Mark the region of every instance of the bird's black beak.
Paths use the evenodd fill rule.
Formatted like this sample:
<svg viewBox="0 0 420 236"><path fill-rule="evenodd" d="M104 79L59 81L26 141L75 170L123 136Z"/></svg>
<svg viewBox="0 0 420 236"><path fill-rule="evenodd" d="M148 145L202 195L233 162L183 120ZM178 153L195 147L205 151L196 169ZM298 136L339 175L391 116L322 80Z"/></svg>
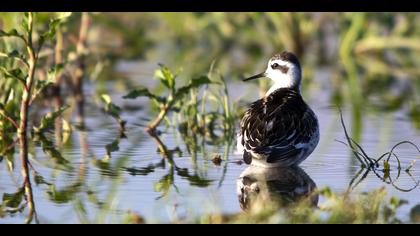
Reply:
<svg viewBox="0 0 420 236"><path fill-rule="evenodd" d="M258 74L242 80L245 81L243 82L252 80L257 79L263 77L267 76L266 75L266 73L264 72L262 73L260 73Z"/></svg>

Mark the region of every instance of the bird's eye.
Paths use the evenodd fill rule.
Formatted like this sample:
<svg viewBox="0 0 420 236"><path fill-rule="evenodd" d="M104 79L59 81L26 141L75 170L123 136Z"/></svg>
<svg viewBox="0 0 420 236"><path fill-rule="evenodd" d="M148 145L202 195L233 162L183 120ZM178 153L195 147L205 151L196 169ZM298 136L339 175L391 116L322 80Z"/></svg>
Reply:
<svg viewBox="0 0 420 236"><path fill-rule="evenodd" d="M274 63L271 65L272 69L275 69L279 67L279 64L278 63Z"/></svg>

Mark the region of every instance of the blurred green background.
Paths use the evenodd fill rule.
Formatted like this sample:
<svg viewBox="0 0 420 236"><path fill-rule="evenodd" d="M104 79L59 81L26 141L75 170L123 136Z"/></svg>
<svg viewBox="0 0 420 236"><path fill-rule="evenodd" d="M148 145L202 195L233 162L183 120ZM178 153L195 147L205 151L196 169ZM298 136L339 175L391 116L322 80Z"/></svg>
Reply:
<svg viewBox="0 0 420 236"><path fill-rule="evenodd" d="M182 72L178 78L184 85L189 79L208 73L212 67L225 79L229 87L244 77L260 72L265 69L267 61L272 54L285 50L293 52L299 57L303 68L303 79L302 92L307 100L318 96L329 95L330 104L317 104L318 108L324 106L350 106L352 113L352 137L360 141L362 129L362 118L366 111L380 113L397 111L419 133L420 125L420 13L221 13L187 13L88 13L88 28L85 42L80 43L83 13L74 13L61 24L54 40L40 52L39 80L43 80L50 64L57 63L57 51L62 52L62 59L71 77L76 77L74 68L82 61L86 71L82 79L100 94L124 95L135 86L143 85L151 88L156 95L163 90L162 86L154 86L150 83L158 63L163 63L174 71L182 67ZM0 29L7 32L12 29L21 27L22 13L0 13ZM3 80L4 75L0 73L0 101L5 101L10 95L10 88L16 88L16 94L22 89L15 80ZM36 32L42 32L48 29L50 19L55 17L57 13L36 13ZM22 46L17 39L0 37L0 50L9 52ZM0 66L13 68L15 62L9 58L0 57ZM270 82L262 79L258 83L261 93L267 90ZM7 110L16 111L12 116L18 117L18 105L12 101ZM118 141L116 145L106 145L107 153L118 150ZM6 136L2 138L5 147L14 140ZM241 98L229 97L234 103ZM13 159L13 150L9 150L9 156ZM93 103L96 98L86 96ZM33 114L42 113L33 108ZM70 92L62 91L64 97ZM133 67L136 72L128 73ZM40 102L48 103L48 98Z"/></svg>
<svg viewBox="0 0 420 236"><path fill-rule="evenodd" d="M212 61L216 60L218 68L225 77L234 80L264 68L266 61L273 53L283 50L293 51L300 58L304 68L305 83L311 83L312 75L317 68L327 66L334 68L335 72L330 79L336 90L336 98L346 96L358 100L377 102L382 109L397 109L405 102L409 107L410 113L416 121L416 127L419 127L420 41L420 13L236 13L219 13L90 13L90 27L87 40L89 53L95 61L102 60L112 64L119 60L161 61L171 67L183 67L185 74L198 74L208 70ZM72 46L77 36L80 22L80 13L74 13L63 27L65 45ZM21 17L21 13L0 13L0 28L7 30L19 24ZM50 14L40 13L37 17L47 25ZM101 79L119 79L111 73L102 73ZM376 95L381 98L370 101L371 95ZM93 68L96 63L90 63ZM363 101L353 101L357 104ZM112 70L111 66L106 69Z"/></svg>

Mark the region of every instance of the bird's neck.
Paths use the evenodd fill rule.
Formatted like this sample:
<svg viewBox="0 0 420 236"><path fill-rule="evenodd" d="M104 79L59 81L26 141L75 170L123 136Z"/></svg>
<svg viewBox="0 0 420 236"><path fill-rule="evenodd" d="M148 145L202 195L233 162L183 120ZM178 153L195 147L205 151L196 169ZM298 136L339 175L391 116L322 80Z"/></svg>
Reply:
<svg viewBox="0 0 420 236"><path fill-rule="evenodd" d="M284 78L276 80L275 80L274 84L271 87L267 92L265 96L268 96L274 92L279 89L284 88L295 90L300 94L300 85L299 80L295 80L288 78ZM297 82L294 82L295 81Z"/></svg>

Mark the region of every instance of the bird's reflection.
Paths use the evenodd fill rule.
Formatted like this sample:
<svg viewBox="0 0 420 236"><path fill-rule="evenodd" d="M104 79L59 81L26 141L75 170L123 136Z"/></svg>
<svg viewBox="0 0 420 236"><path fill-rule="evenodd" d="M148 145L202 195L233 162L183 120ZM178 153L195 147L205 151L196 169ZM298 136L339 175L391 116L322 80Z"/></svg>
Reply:
<svg viewBox="0 0 420 236"><path fill-rule="evenodd" d="M286 206L291 203L295 203L304 200L309 200L310 205L317 206L318 202L318 195L316 192L316 183L299 167L264 168L253 166L248 166L241 174L237 180L237 193L240 206L244 211L248 211L254 202L254 201L259 200L265 202L273 201L281 206Z"/></svg>

